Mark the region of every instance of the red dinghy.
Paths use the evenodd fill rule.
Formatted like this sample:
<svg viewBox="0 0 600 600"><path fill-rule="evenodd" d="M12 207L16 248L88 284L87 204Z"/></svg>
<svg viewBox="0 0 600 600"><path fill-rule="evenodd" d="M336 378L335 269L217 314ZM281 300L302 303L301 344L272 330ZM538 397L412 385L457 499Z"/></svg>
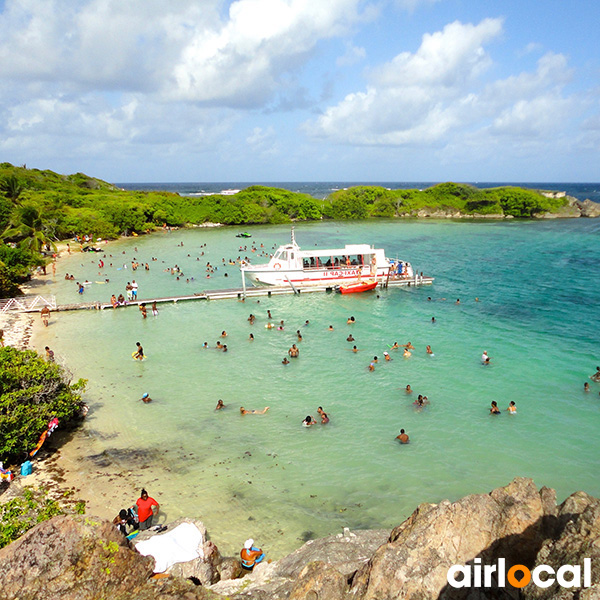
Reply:
<svg viewBox="0 0 600 600"><path fill-rule="evenodd" d="M377 286L378 282L375 280L368 280L366 281L361 281L348 284L342 284L337 288L340 293L345 294L354 293L358 293L372 290Z"/></svg>

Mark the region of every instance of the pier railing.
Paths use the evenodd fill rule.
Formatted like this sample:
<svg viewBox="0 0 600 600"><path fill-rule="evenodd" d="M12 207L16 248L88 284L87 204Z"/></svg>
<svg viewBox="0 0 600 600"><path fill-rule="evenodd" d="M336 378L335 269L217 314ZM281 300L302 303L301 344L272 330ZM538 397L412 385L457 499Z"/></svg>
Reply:
<svg viewBox="0 0 600 600"><path fill-rule="evenodd" d="M48 295L44 296L38 295L27 295L8 299L0 299L0 313L5 313L10 311L21 312L32 312L37 311L46 306L52 310L56 310L57 306L55 297Z"/></svg>

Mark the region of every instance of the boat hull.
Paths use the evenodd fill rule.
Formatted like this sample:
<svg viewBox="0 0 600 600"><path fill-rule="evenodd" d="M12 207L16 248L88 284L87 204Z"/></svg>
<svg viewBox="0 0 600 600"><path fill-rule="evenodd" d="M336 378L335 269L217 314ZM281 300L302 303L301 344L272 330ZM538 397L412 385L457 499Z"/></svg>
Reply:
<svg viewBox="0 0 600 600"><path fill-rule="evenodd" d="M341 294L360 293L368 291L375 289L378 284L379 283L376 281L363 282L365 283L359 282L354 283L339 285L338 290Z"/></svg>
<svg viewBox="0 0 600 600"><path fill-rule="evenodd" d="M280 271L264 270L252 270L244 269L244 274L254 286L289 286L290 284L296 287L307 287L322 286L333 287L354 282L361 276L366 276L372 278L368 269L362 270L359 268L351 268L347 269L331 269L315 270L310 272L299 270ZM382 269L376 276L377 281L385 281L388 275L387 270Z"/></svg>

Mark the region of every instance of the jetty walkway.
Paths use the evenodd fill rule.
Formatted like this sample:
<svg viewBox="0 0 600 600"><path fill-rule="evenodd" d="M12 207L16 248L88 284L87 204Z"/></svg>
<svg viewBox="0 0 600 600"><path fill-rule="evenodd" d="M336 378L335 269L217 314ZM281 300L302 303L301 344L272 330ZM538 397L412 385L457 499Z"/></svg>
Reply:
<svg viewBox="0 0 600 600"><path fill-rule="evenodd" d="M265 297L271 297L277 295L301 294L319 292L333 292L335 286L327 284L309 287L277 286L207 290L187 295L152 298L138 298L118 307L137 306L143 304L150 305L155 302L159 304L184 302L184 301L207 300L236 299L243 302L246 298ZM33 299L26 298L5 300L0 301L0 312L39 312L45 304L53 311L96 310L101 310L112 307L111 302L86 302L57 305L55 298L50 296L37 296ZM408 279L392 279L381 282L376 289L402 287L412 287L432 284L435 278L418 275Z"/></svg>

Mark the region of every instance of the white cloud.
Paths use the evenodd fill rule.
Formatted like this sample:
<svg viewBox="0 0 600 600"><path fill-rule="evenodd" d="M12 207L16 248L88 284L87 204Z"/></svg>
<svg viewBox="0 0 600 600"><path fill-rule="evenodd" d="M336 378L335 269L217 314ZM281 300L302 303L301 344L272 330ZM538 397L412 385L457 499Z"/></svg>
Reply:
<svg viewBox="0 0 600 600"><path fill-rule="evenodd" d="M274 91L284 75L312 52L319 40L341 35L362 18L358 9L360 0L330 0L323 2L300 0L239 0L230 5L229 19L221 28L208 32L199 32L193 35L174 68L173 75L174 83L167 92L171 97L200 102L222 102L232 105L252 106L264 102Z"/></svg>
<svg viewBox="0 0 600 600"><path fill-rule="evenodd" d="M370 83L366 91L350 94L336 106L329 107L317 121L306 127L315 136L328 137L341 142L361 144L400 144L429 142L441 137L456 124L454 102L459 106L466 101L462 96L467 88L489 67L492 61L482 46L499 36L502 30L502 21L498 19L486 19L477 25L463 24L456 22L446 26L443 31L424 35L420 48L413 54L406 52L399 54L391 61L369 72Z"/></svg>
<svg viewBox="0 0 600 600"><path fill-rule="evenodd" d="M577 111L574 98L564 97L563 90L574 76L563 55L549 52L539 59L535 71L522 73L489 83L481 81L493 62L484 47L502 34L502 20L487 19L476 25L450 24L441 31L423 36L422 44L414 55L405 51L389 62L369 71L369 84L364 92L349 94L337 105L328 107L320 117L304 125L305 130L314 137L351 145L433 147L446 159L468 156L475 161L492 148L508 144L512 153L514 144L530 147L536 144L545 144L559 136Z"/></svg>

